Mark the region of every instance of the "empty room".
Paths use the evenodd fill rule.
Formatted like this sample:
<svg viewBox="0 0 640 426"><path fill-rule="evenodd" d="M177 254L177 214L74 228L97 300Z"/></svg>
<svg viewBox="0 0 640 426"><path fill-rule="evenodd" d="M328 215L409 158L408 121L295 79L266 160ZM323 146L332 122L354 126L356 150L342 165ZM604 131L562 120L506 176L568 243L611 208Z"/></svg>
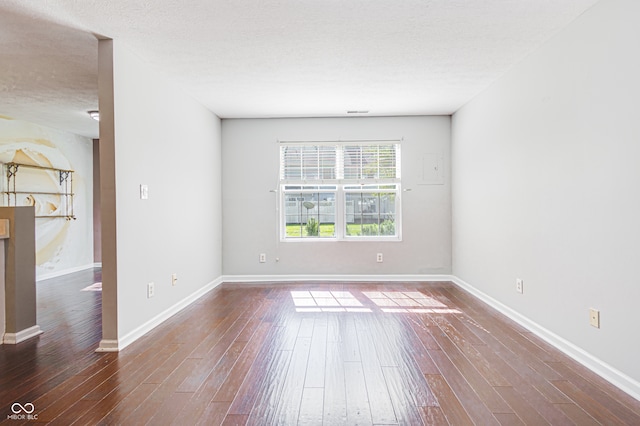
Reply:
<svg viewBox="0 0 640 426"><path fill-rule="evenodd" d="M638 310L640 284L632 273L640 263L640 123L637 104L640 98L639 3L631 0L529 0L291 1L119 1L99 2L7 0L0 3L0 278L0 424L246 425L640 425L640 346Z"/></svg>

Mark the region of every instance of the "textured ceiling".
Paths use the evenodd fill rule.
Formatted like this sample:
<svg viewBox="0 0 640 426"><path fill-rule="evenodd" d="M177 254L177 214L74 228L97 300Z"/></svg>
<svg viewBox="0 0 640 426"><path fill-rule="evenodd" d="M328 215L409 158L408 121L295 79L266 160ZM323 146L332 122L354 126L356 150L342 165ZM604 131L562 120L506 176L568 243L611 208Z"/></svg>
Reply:
<svg viewBox="0 0 640 426"><path fill-rule="evenodd" d="M0 4L0 115L22 119L93 137L97 137L97 126L85 113L97 107L97 43L94 33L121 41L221 117L345 116L347 110L367 110L373 115L451 114L479 93L516 63L598 1L594 0L239 0L231 1L205 0L3 0Z"/></svg>

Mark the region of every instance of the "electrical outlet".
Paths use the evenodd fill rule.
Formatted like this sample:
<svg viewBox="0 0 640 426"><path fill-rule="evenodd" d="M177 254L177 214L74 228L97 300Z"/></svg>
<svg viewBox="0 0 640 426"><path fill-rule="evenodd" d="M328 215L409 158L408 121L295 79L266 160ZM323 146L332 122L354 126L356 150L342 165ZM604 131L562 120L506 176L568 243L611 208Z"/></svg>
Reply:
<svg viewBox="0 0 640 426"><path fill-rule="evenodd" d="M381 263L383 262L383 254L381 253L377 253L376 260L376 262Z"/></svg>
<svg viewBox="0 0 640 426"><path fill-rule="evenodd" d="M600 328L600 314L599 310L590 307L589 312L589 321L591 326L598 328Z"/></svg>
<svg viewBox="0 0 640 426"><path fill-rule="evenodd" d="M173 273L171 278L172 286L175 286L176 285L178 280L177 275L176 273Z"/></svg>
<svg viewBox="0 0 640 426"><path fill-rule="evenodd" d="M523 280L521 279L516 279L516 291L521 294L523 294Z"/></svg>
<svg viewBox="0 0 640 426"><path fill-rule="evenodd" d="M261 263L265 263L266 261L266 254L264 253L260 253L259 258L259 262Z"/></svg>
<svg viewBox="0 0 640 426"><path fill-rule="evenodd" d="M149 282L147 286L147 296L148 298L152 298L154 295L155 286L153 282Z"/></svg>

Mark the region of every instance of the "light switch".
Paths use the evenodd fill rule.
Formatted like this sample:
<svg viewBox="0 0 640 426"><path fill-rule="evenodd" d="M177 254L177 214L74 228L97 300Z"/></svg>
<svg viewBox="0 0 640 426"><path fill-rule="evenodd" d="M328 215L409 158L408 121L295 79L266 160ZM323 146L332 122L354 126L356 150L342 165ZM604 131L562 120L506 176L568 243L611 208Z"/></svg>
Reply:
<svg viewBox="0 0 640 426"><path fill-rule="evenodd" d="M140 187L140 199L144 200L148 199L148 185L144 184L141 184Z"/></svg>

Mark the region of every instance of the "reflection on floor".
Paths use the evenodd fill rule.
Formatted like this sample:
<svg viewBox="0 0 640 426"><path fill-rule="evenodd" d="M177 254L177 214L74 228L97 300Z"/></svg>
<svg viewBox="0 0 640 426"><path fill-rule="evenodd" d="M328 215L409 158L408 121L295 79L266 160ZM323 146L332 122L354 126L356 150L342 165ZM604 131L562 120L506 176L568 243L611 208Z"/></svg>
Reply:
<svg viewBox="0 0 640 426"><path fill-rule="evenodd" d="M80 291L102 291L102 282L97 282L84 288Z"/></svg>

